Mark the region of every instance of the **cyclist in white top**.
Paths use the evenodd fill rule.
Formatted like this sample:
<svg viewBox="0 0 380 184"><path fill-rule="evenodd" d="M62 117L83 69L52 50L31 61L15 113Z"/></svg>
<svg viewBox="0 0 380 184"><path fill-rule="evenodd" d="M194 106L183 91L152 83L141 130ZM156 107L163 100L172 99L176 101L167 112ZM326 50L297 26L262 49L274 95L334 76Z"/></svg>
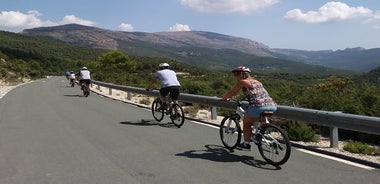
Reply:
<svg viewBox="0 0 380 184"><path fill-rule="evenodd" d="M71 84L74 84L75 82L75 76L74 71L70 71L70 77L69 75L70 83ZM72 86L73 86L74 85L72 85Z"/></svg>
<svg viewBox="0 0 380 184"><path fill-rule="evenodd" d="M91 76L90 71L86 68L88 67L82 67L81 71L79 73L80 84L81 86L84 82L86 85L87 91L89 92L90 90L89 85L90 87L91 80Z"/></svg>
<svg viewBox="0 0 380 184"><path fill-rule="evenodd" d="M163 103L159 109L166 109L167 107L166 98L165 98L169 93L170 91L170 98L176 103L180 94L180 83L177 78L176 73L172 70L170 69L170 65L167 63L162 63L160 64L159 65L159 69L154 75L148 84L146 88L147 92L148 91L150 90L152 85L158 80L160 80L161 84L160 94L160 98Z"/></svg>

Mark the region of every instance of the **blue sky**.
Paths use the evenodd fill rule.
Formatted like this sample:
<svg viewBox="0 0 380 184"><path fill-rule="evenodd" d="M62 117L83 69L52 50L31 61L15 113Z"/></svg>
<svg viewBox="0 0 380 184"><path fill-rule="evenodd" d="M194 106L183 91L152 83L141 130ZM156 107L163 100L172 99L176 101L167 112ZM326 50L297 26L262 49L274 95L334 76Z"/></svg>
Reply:
<svg viewBox="0 0 380 184"><path fill-rule="evenodd" d="M272 48L284 48L308 50L325 50L330 49L334 50L357 47L372 48L380 48L380 0L340 0L336 1L320 0L109 0L105 1L95 0L0 0L0 30L15 32L20 32L24 29L38 27L52 26L73 23L98 27L106 29L139 32L190 31L206 31L246 38L260 42Z"/></svg>

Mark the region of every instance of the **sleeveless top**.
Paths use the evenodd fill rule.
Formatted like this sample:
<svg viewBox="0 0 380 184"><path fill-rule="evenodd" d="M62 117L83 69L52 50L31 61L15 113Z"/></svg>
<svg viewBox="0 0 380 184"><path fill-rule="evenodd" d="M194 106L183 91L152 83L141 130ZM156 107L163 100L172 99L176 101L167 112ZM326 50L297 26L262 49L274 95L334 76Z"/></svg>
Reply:
<svg viewBox="0 0 380 184"><path fill-rule="evenodd" d="M254 80L255 81L250 81L251 85L249 88L245 87L242 88L243 92L247 99L250 105L253 105L257 107L268 106L276 105L276 104L273 99L269 96L269 94L263 86L261 82Z"/></svg>

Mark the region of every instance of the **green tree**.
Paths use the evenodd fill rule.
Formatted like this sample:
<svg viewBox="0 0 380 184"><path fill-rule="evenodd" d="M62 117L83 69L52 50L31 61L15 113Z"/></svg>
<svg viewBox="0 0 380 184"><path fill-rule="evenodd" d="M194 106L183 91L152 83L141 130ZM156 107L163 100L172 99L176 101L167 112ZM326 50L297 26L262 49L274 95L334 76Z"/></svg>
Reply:
<svg viewBox="0 0 380 184"><path fill-rule="evenodd" d="M94 62L88 62L92 68L89 67L90 70L92 70L93 76L95 78L98 80L101 80L118 84L124 84L130 75L128 74L135 72L137 67L137 63L131 60L130 60L129 56L119 51L111 51L105 53L98 57L98 59Z"/></svg>

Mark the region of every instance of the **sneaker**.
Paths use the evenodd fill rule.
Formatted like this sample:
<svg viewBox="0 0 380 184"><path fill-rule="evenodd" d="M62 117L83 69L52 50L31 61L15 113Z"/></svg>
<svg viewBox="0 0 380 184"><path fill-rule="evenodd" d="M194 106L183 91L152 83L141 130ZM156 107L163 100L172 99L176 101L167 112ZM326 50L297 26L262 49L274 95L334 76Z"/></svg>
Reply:
<svg viewBox="0 0 380 184"><path fill-rule="evenodd" d="M236 148L239 150L248 151L252 150L251 149L251 145L249 144L241 143L239 144L238 144Z"/></svg>
<svg viewBox="0 0 380 184"><path fill-rule="evenodd" d="M160 110L166 110L168 106L166 103L165 103L161 104L161 106L157 109Z"/></svg>

